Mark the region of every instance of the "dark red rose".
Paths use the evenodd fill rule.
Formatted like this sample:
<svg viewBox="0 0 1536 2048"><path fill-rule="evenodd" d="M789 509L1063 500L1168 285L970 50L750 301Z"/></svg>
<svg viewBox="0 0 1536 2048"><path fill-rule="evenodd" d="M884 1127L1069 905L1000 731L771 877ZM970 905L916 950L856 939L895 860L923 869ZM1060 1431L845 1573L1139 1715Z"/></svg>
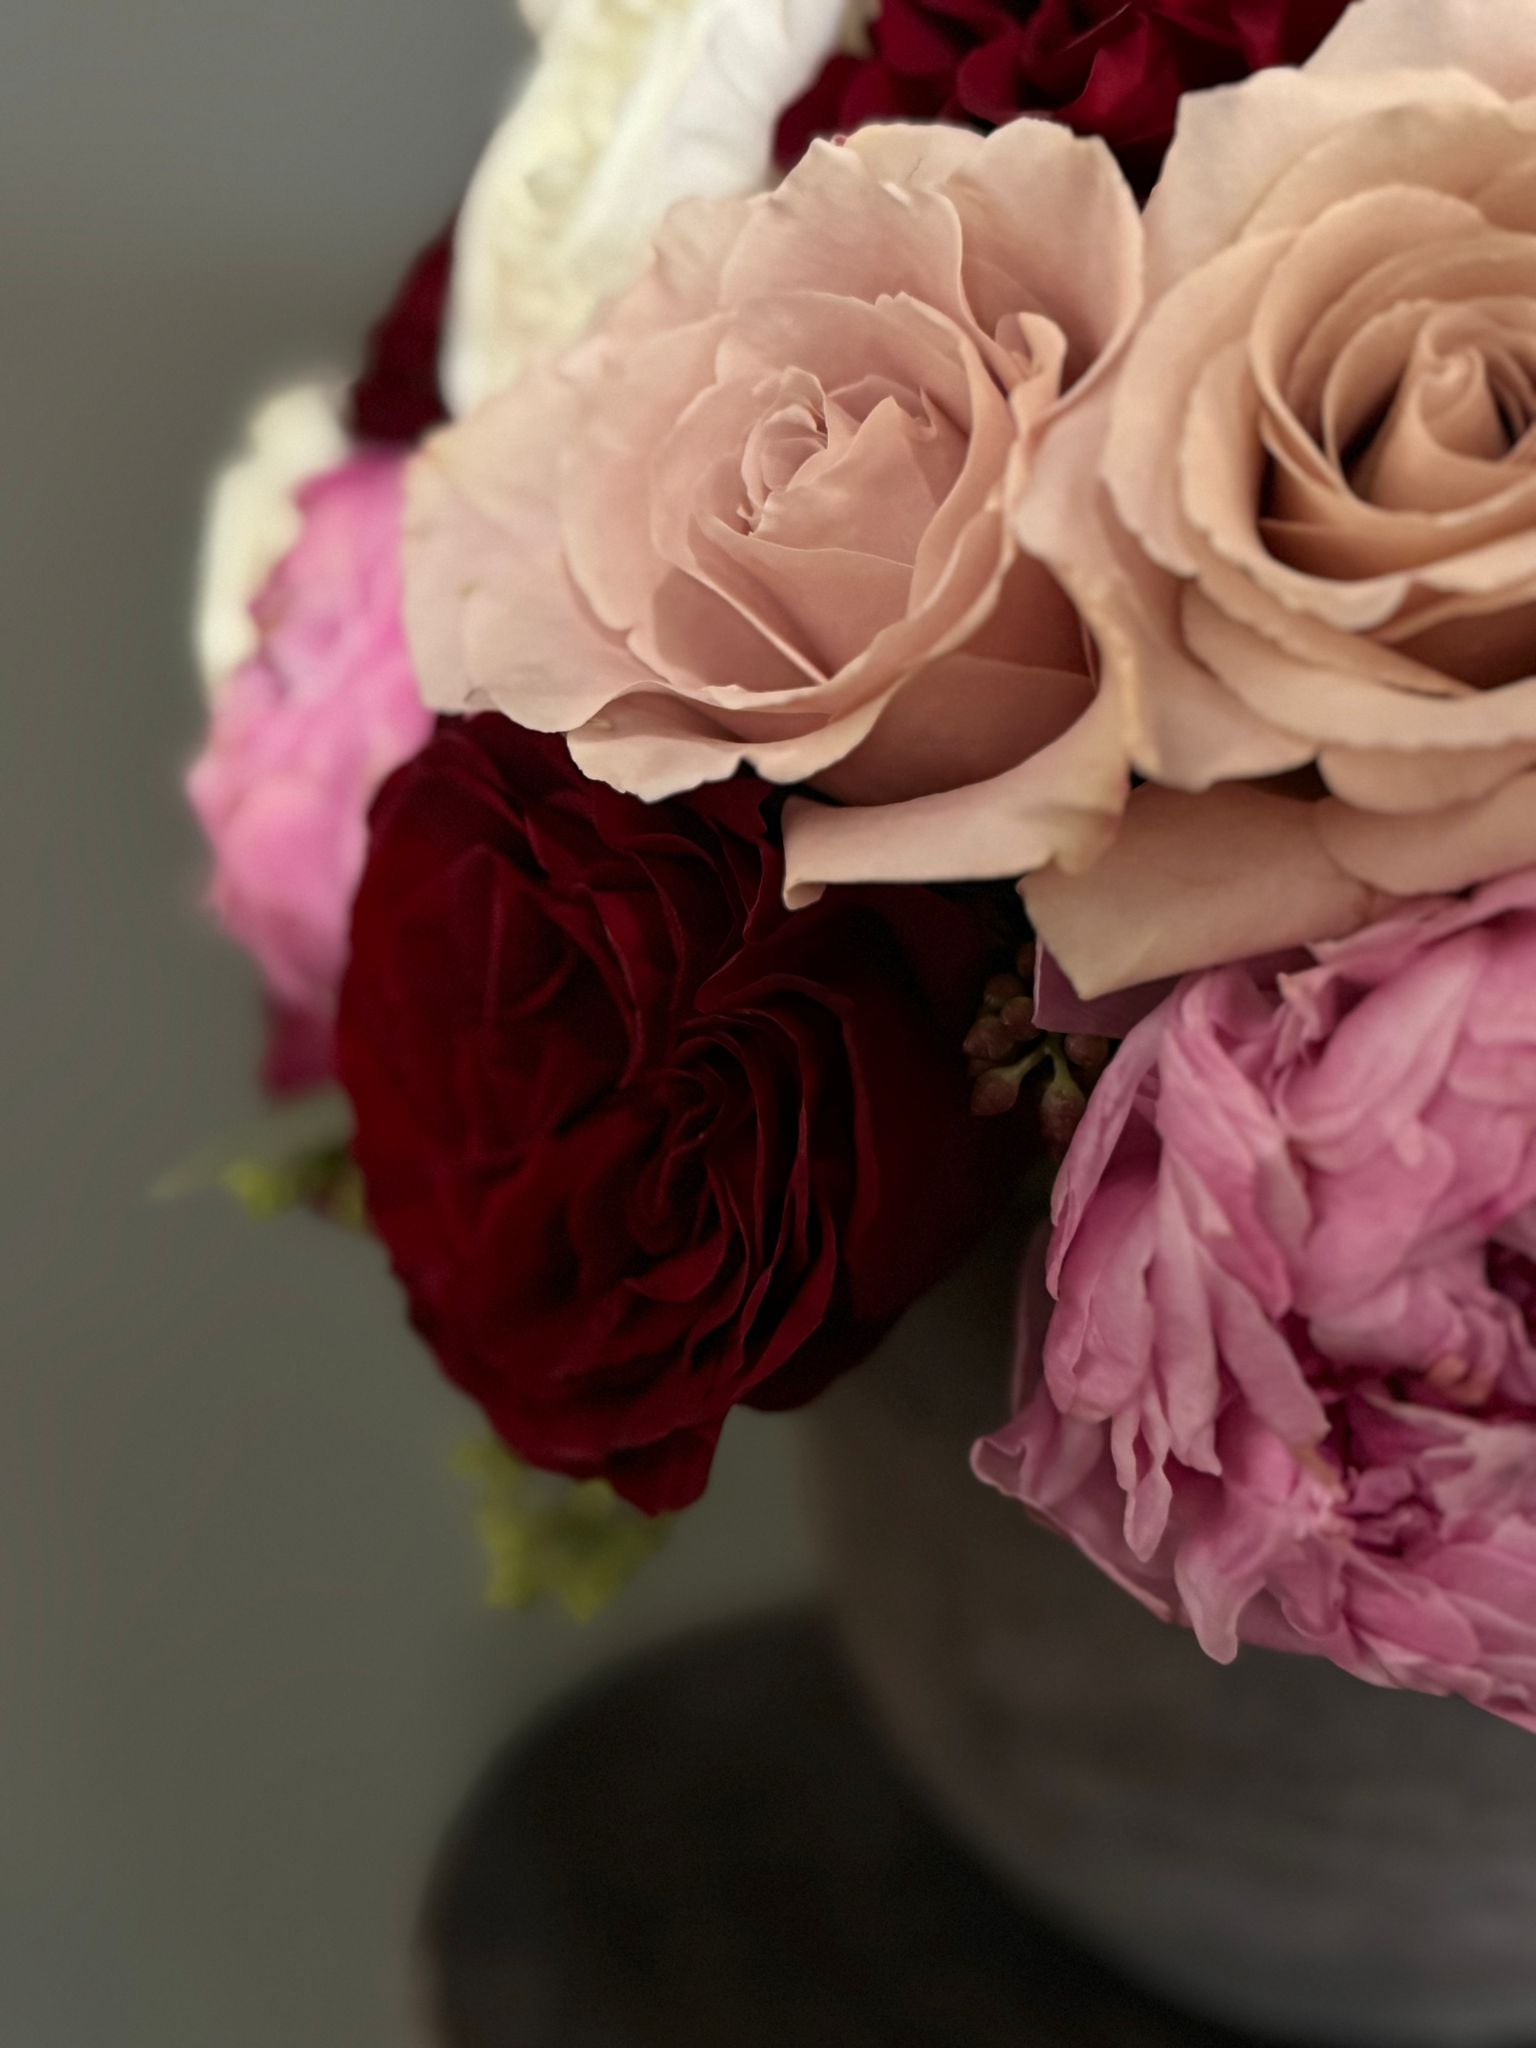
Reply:
<svg viewBox="0 0 1536 2048"><path fill-rule="evenodd" d="M439 382L439 359L451 269L453 233L451 227L419 254L403 279L392 302L370 334L364 368L351 393L351 425L358 439L387 444L411 444L447 417Z"/></svg>
<svg viewBox="0 0 1536 2048"><path fill-rule="evenodd" d="M1343 12L1348 0L884 0L870 33L871 55L834 57L808 93L782 117L778 150L785 167L795 163L813 138L852 130L873 120L945 120L992 128L1024 114L1056 118L1082 134L1104 137L1143 196L1157 179L1182 93L1239 79L1261 68L1300 62L1315 49Z"/></svg>
<svg viewBox="0 0 1536 2048"><path fill-rule="evenodd" d="M357 1114L356 1150L374 1225L389 1247L418 1327L447 1371L526 1460L575 1477L600 1475L647 1512L679 1509L701 1493L729 1409L796 1405L860 1358L897 1314L962 1255L990 1211L1018 1134L971 1118L961 1044L995 937L990 913L920 888L845 890L795 914L784 911L774 792L745 777L653 806L582 778L559 740L530 734L495 714L445 724L423 754L396 774L377 801L338 1025L339 1068Z"/></svg>

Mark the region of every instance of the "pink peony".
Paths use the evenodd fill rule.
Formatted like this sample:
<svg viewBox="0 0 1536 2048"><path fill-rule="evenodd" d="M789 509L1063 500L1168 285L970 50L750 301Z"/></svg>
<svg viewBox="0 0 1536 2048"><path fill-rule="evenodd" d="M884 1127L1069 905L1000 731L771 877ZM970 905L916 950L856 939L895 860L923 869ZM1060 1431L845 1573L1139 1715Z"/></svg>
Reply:
<svg viewBox="0 0 1536 2048"><path fill-rule="evenodd" d="M1021 1363L1021 1414L975 1452L978 1473L1050 1521L1156 1613L1191 1626L1210 1655L1229 1661L1241 1641L1323 1655L1370 1682L1459 1696L1536 1729L1536 872L1523 872L1463 900L1423 900L1388 922L1315 950L1310 964L1275 979L1238 966L1190 977L1131 1034L1097 1091L1058 1182L1048 1280L1058 1305L1043 1344L1043 1374Z"/></svg>
<svg viewBox="0 0 1536 2048"><path fill-rule="evenodd" d="M399 559L403 458L369 452L313 480L297 495L303 531L251 604L260 647L218 690L205 749L189 773L187 791L214 851L211 903L224 928L255 957L283 1025L280 1062L288 1079L313 1078L326 1067L330 1025L345 961L351 903L365 861L367 808L384 777L426 743L433 719L420 700L402 629Z"/></svg>

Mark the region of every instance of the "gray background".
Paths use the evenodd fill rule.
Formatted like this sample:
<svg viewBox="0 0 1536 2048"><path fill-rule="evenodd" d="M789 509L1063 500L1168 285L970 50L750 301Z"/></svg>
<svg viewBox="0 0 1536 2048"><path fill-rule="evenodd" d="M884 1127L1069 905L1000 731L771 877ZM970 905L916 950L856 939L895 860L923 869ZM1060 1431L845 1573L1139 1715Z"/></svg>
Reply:
<svg viewBox="0 0 1536 2048"><path fill-rule="evenodd" d="M162 1168L247 1118L257 1031L249 972L199 924L197 845L176 788L199 718L184 639L190 565L205 474L257 390L289 373L344 362L410 249L444 219L508 85L517 49L503 0L6 0L0 8L0 360L3 377L4 780L0 814L0 960L5 981L0 1180L0 2041L15 2048L383 2048L414 2039L408 1931L423 1865L447 1811L499 1734L578 1670L689 1616L771 1595L803 1574L782 1429L748 1420L733 1431L712 1497L638 1589L597 1629L486 1612L467 1494L447 1468L473 1422L404 1333L393 1290L373 1251L300 1221L257 1227L215 1202L157 1209L144 1193Z"/></svg>

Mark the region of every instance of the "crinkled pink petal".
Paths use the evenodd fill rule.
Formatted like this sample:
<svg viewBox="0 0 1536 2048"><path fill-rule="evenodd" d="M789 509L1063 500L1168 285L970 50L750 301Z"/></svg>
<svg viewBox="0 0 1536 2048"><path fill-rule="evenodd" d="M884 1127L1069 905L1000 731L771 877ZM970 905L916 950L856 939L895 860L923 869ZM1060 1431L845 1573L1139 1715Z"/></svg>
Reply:
<svg viewBox="0 0 1536 2048"><path fill-rule="evenodd" d="M1014 1420L976 1449L977 1473L1048 1520L1153 1610L1191 1627L1211 1656L1229 1660L1244 1642L1326 1657L1367 1682L1459 1696L1526 1726L1536 1726L1536 873L1524 870L1463 897L1426 899L1293 961L1191 974L1131 1032L1095 1092L1057 1183L1046 1279L1057 1306L1043 1335L1039 1300L1024 1315Z"/></svg>
<svg viewBox="0 0 1536 2048"><path fill-rule="evenodd" d="M259 651L220 688L204 750L188 774L188 793L214 851L210 898L221 923L254 957L279 1008L322 1027L331 1018L345 962L351 904L365 859L367 810L382 780L426 742L433 721L418 691L402 623L399 560L403 466L397 456L368 452L311 482L299 495L302 534L253 602ZM300 1068L283 1059L280 1076L292 1080ZM313 1047L301 1067L314 1069Z"/></svg>

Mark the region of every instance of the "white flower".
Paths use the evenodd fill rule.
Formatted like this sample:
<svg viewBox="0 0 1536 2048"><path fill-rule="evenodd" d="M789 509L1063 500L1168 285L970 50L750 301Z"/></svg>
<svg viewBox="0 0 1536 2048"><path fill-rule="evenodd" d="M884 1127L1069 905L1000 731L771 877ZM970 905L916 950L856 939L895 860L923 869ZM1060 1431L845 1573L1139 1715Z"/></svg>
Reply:
<svg viewBox="0 0 1536 2048"><path fill-rule="evenodd" d="M845 46L855 50L867 44L867 28L879 14L883 0L843 0L843 38ZM561 10L575 11L582 0L518 0L519 10L529 30L537 37L542 38Z"/></svg>
<svg viewBox="0 0 1536 2048"><path fill-rule="evenodd" d="M525 14L542 37L541 55L523 93L493 138L470 186L458 228L442 374L450 406L462 414L505 385L540 355L579 336L599 304L634 280L665 211L680 198L732 196L764 186L771 172L774 131L781 112L810 84L847 29L848 0L523 0Z"/></svg>
<svg viewBox="0 0 1536 2048"><path fill-rule="evenodd" d="M214 480L205 521L194 620L195 649L206 692L212 698L226 678L256 652L259 636L249 607L276 565L299 540L302 524L295 496L308 480L342 462L349 446L341 416L342 386L309 384L283 391L260 406L248 424L245 447Z"/></svg>

